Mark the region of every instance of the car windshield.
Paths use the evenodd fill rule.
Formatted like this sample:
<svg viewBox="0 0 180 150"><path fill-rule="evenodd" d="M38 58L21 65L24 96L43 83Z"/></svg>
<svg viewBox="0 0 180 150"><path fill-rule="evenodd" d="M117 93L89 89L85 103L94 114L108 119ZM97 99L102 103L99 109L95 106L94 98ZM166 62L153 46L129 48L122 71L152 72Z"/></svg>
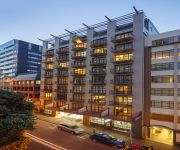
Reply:
<svg viewBox="0 0 180 150"><path fill-rule="evenodd" d="M74 125L70 127L73 129L75 129L80 128L78 126Z"/></svg>
<svg viewBox="0 0 180 150"><path fill-rule="evenodd" d="M109 137L109 140L112 141L117 141L118 139L113 137Z"/></svg>

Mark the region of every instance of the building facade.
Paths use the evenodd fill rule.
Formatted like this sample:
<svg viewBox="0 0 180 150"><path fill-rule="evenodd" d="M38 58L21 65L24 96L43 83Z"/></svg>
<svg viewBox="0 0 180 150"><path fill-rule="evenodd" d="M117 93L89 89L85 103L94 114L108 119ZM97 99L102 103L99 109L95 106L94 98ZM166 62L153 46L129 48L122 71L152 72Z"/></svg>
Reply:
<svg viewBox="0 0 180 150"><path fill-rule="evenodd" d="M150 66L151 70L149 70L149 81L150 85L149 89L149 96L147 96L147 104L151 107L146 109L149 115L149 123L148 125L150 134L149 132L150 139L165 143L171 145L175 143L180 143L180 30L172 31L156 35L150 36L146 39L146 44L148 47L147 51L148 51Z"/></svg>
<svg viewBox="0 0 180 150"><path fill-rule="evenodd" d="M0 89L5 90L12 91L12 82L13 78L11 77L3 77L5 78L1 78L0 81Z"/></svg>
<svg viewBox="0 0 180 150"><path fill-rule="evenodd" d="M19 74L24 73L36 73L40 71L41 69L42 51L42 47L38 45L23 41L15 39L1 45L0 46L0 78L9 77L13 77Z"/></svg>
<svg viewBox="0 0 180 150"><path fill-rule="evenodd" d="M40 108L41 107L40 104L40 74L21 74L13 78L12 89L13 92L23 94L25 98L27 101L31 101L35 104L36 108Z"/></svg>
<svg viewBox="0 0 180 150"><path fill-rule="evenodd" d="M128 14L120 17L103 22L90 26L85 25L85 28L71 32L70 31L66 34L43 41L43 48L41 86L41 105L47 108L54 110L61 115L62 112L82 115L83 123L88 124L93 124L103 126L108 128L117 129L129 132L131 130L134 136L141 137L143 136L143 120L144 116L143 112L144 104L145 69L144 62L144 57L145 37L158 32L149 19L145 17L144 12L140 11L141 12Z"/></svg>

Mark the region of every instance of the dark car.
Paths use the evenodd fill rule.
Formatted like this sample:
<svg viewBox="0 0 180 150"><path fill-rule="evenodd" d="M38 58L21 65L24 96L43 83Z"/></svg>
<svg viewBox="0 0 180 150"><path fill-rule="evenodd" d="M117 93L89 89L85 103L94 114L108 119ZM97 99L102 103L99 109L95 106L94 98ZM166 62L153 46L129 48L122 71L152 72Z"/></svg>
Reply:
<svg viewBox="0 0 180 150"><path fill-rule="evenodd" d="M90 138L92 140L103 143L107 145L108 145L119 148L124 148L125 146L125 141L121 140L118 139L111 136L107 134L101 133L95 133L91 135Z"/></svg>

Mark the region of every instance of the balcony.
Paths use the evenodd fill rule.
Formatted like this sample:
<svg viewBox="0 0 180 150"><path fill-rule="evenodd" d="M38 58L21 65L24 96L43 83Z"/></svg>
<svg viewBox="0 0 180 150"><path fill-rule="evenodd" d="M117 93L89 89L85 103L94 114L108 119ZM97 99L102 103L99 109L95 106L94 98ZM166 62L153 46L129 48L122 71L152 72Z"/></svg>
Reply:
<svg viewBox="0 0 180 150"><path fill-rule="evenodd" d="M124 85L131 85L132 84L132 80L111 80L110 83L112 84L116 84L119 85L117 84Z"/></svg>
<svg viewBox="0 0 180 150"><path fill-rule="evenodd" d="M99 105L106 105L106 101L104 100L95 100L89 99L88 103L90 104Z"/></svg>
<svg viewBox="0 0 180 150"><path fill-rule="evenodd" d="M92 94L101 94L105 95L106 94L106 90L89 90L89 93Z"/></svg>
<svg viewBox="0 0 180 150"><path fill-rule="evenodd" d="M106 84L108 82L105 80L101 81L89 80L89 83L93 84L98 85Z"/></svg>
<svg viewBox="0 0 180 150"><path fill-rule="evenodd" d="M86 45L87 44L76 44L78 45L73 45L72 48L73 51L84 50L87 48Z"/></svg>
<svg viewBox="0 0 180 150"><path fill-rule="evenodd" d="M84 55L79 55L81 56L75 55L74 54L70 56L72 57L70 58L75 59L85 59L87 57Z"/></svg>
<svg viewBox="0 0 180 150"><path fill-rule="evenodd" d="M42 68L43 70L48 71L53 71L53 68L43 67Z"/></svg>
<svg viewBox="0 0 180 150"><path fill-rule="evenodd" d="M69 61L69 58L65 57L64 58L62 57L56 57L56 60L60 62Z"/></svg>
<svg viewBox="0 0 180 150"><path fill-rule="evenodd" d="M107 51L106 50L102 52L100 52L90 51L90 56L102 56L107 55Z"/></svg>
<svg viewBox="0 0 180 150"><path fill-rule="evenodd" d="M129 75L130 73L130 76L133 72L132 69L126 70L121 70L111 69L110 72L114 74L116 74Z"/></svg>
<svg viewBox="0 0 180 150"><path fill-rule="evenodd" d="M56 73L55 75L58 77L63 76L61 77L65 77L69 75L69 73L67 72L63 72L65 73Z"/></svg>
<svg viewBox="0 0 180 150"><path fill-rule="evenodd" d="M55 65L57 66L54 68L59 69L68 69L68 65L66 66Z"/></svg>
<svg viewBox="0 0 180 150"><path fill-rule="evenodd" d="M109 105L112 106L121 106L128 107L132 107L132 103L128 103L115 101L109 101Z"/></svg>
<svg viewBox="0 0 180 150"><path fill-rule="evenodd" d="M119 63L128 64L132 64L133 63L133 59L131 58L127 60L117 60L113 58L111 58L110 61L112 63Z"/></svg>
<svg viewBox="0 0 180 150"><path fill-rule="evenodd" d="M70 81L71 84L78 85L82 85L86 84L86 81L84 80L73 80L75 81Z"/></svg>
<svg viewBox="0 0 180 150"><path fill-rule="evenodd" d="M67 80L66 82L61 82L59 81L54 84L61 85L68 85L68 84Z"/></svg>
<svg viewBox="0 0 180 150"><path fill-rule="evenodd" d="M89 74L93 75L106 74L106 70L104 71L89 71Z"/></svg>
<svg viewBox="0 0 180 150"><path fill-rule="evenodd" d="M87 74L85 73L79 73L71 72L71 75L74 76L85 76Z"/></svg>
<svg viewBox="0 0 180 150"><path fill-rule="evenodd" d="M54 55L54 51L47 51L43 53L42 56L53 56Z"/></svg>
<svg viewBox="0 0 180 150"><path fill-rule="evenodd" d="M107 63L107 61L105 60L103 61L90 61L90 65L92 66L101 65L106 65Z"/></svg>
<svg viewBox="0 0 180 150"><path fill-rule="evenodd" d="M100 39L96 40L95 40L91 42L90 47L92 48L105 47L106 47L107 43L107 40L105 39L102 40Z"/></svg>
<svg viewBox="0 0 180 150"><path fill-rule="evenodd" d="M133 51L133 47L125 47L123 48L112 48L110 51L113 53L129 53Z"/></svg>
<svg viewBox="0 0 180 150"><path fill-rule="evenodd" d="M53 63L53 59L47 60L49 59L45 59L41 61L43 62L41 63Z"/></svg>
<svg viewBox="0 0 180 150"><path fill-rule="evenodd" d="M68 90L64 89L55 89L54 92L61 93L68 93Z"/></svg>
<svg viewBox="0 0 180 150"><path fill-rule="evenodd" d="M85 101L85 99L80 99L74 98L70 98L69 100L70 102L79 103L84 103Z"/></svg>
<svg viewBox="0 0 180 150"><path fill-rule="evenodd" d="M53 91L52 88L50 89L46 89L40 91L42 92L52 92Z"/></svg>
<svg viewBox="0 0 180 150"><path fill-rule="evenodd" d="M115 95L123 95L121 96L128 95L132 95L132 91L122 91L112 90L111 89L110 94Z"/></svg>
<svg viewBox="0 0 180 150"><path fill-rule="evenodd" d="M59 48L56 53L59 54L69 53L69 48Z"/></svg>
<svg viewBox="0 0 180 150"><path fill-rule="evenodd" d="M132 33L128 33L128 34L119 35L118 37L118 35L111 37L111 42L116 43L123 43L128 42L133 40L133 34Z"/></svg>
<svg viewBox="0 0 180 150"><path fill-rule="evenodd" d="M76 67L85 67L87 65L84 63L71 63L71 67L75 68Z"/></svg>
<svg viewBox="0 0 180 150"><path fill-rule="evenodd" d="M52 78L53 76L53 74L42 74L42 77L47 78Z"/></svg>
<svg viewBox="0 0 180 150"><path fill-rule="evenodd" d="M86 90L72 90L71 88L70 93L83 94L87 93L84 91Z"/></svg>

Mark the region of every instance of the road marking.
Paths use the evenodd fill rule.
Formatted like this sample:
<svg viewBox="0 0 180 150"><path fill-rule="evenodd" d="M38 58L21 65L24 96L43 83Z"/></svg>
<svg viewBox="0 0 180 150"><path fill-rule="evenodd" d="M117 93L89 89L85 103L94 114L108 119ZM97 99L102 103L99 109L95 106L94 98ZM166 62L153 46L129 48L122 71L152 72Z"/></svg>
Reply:
<svg viewBox="0 0 180 150"><path fill-rule="evenodd" d="M86 139L90 137L89 136L88 134L84 134L77 136L82 139Z"/></svg>
<svg viewBox="0 0 180 150"><path fill-rule="evenodd" d="M59 146L50 142L38 137L28 133L25 134L28 136L33 140L48 147L54 150L66 150L68 149Z"/></svg>

